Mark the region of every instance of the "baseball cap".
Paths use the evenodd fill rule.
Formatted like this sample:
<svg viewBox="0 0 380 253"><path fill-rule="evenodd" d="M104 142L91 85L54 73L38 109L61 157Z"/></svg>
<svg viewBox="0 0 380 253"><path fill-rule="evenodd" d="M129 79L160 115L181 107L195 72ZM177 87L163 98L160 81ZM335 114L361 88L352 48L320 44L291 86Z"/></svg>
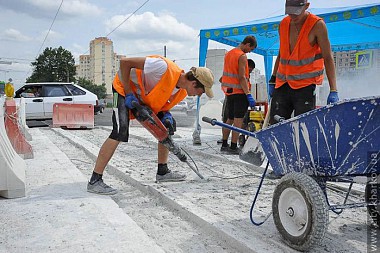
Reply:
<svg viewBox="0 0 380 253"><path fill-rule="evenodd" d="M286 0L285 9L285 14L289 14L300 15L302 11L304 6L306 5L307 1L308 0Z"/></svg>
<svg viewBox="0 0 380 253"><path fill-rule="evenodd" d="M211 70L205 67L192 67L191 70L192 71L195 78L204 86L206 95L211 98L215 95L213 95L212 87L214 83L214 76Z"/></svg>

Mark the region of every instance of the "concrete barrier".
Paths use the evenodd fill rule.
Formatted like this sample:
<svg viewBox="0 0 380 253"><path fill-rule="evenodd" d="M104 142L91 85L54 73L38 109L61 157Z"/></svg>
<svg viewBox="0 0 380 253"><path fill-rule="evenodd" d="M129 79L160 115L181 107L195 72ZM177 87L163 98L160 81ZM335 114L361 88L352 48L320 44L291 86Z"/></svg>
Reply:
<svg viewBox="0 0 380 253"><path fill-rule="evenodd" d="M25 159L29 159L33 158L33 150L31 146L27 141L19 125L17 109L15 101L13 99L5 101L5 128L9 139L14 149L19 155Z"/></svg>
<svg viewBox="0 0 380 253"><path fill-rule="evenodd" d="M25 174L26 164L24 160L15 152L9 139L5 129L4 114L4 96L0 100L0 196L6 198L16 198L25 196Z"/></svg>
<svg viewBox="0 0 380 253"><path fill-rule="evenodd" d="M53 106L53 127L77 128L94 128L94 106L89 104L73 104L55 103Z"/></svg>
<svg viewBox="0 0 380 253"><path fill-rule="evenodd" d="M21 97L20 100L20 104L15 103L18 109L18 124L21 130L27 141L31 141L33 139L28 130L30 130L29 129L26 123L26 119L25 104L25 98Z"/></svg>

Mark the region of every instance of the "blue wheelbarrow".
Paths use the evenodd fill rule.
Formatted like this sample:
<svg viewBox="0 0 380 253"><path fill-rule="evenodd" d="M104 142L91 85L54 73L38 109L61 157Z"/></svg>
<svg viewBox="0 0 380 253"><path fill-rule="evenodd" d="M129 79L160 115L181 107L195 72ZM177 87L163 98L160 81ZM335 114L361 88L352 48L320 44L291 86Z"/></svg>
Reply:
<svg viewBox="0 0 380 253"><path fill-rule="evenodd" d="M259 141L268 161L251 207L250 217L253 224L261 225L269 218L270 214L262 221L258 222L254 221L252 213L265 176L270 164L276 177L281 178L276 186L273 194L272 207L273 218L277 229L287 244L293 248L303 251L307 250L320 242L323 238L328 227L329 209L338 215L346 208L367 207L370 215L378 226L380 225L380 165L380 96L341 101L336 104L323 107L284 121L279 118L280 122L254 133L205 117L202 120L249 136L246 146L249 142L249 138L255 138ZM329 205L326 189L327 181L350 183L343 204ZM346 204L353 183L366 181L365 202Z"/></svg>

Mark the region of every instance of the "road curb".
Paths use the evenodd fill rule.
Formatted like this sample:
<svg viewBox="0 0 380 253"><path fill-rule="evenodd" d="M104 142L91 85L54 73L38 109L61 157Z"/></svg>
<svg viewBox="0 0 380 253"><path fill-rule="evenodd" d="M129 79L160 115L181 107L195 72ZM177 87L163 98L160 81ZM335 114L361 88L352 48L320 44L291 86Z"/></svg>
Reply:
<svg viewBox="0 0 380 253"><path fill-rule="evenodd" d="M122 180L135 187L145 194L152 195L160 200L164 204L171 208L182 218L190 221L197 225L207 233L212 234L216 237L221 239L221 242L225 247L234 249L237 252L253 252L251 253L259 252L239 240L231 234L216 226L199 216L189 210L189 208L178 203L174 200L159 191L153 187L148 185L145 185L134 179L119 169L111 161L107 166L107 172L112 175L117 177ZM63 133L64 129L51 129L77 147L83 149L88 156L95 161L99 150L100 149L93 144L67 132ZM267 238L265 244L269 247L271 245L275 245L279 248L285 251L289 251L289 248L280 242ZM259 240L262 238L257 238L255 239L253 234L252 240ZM149 142L145 139L143 140Z"/></svg>

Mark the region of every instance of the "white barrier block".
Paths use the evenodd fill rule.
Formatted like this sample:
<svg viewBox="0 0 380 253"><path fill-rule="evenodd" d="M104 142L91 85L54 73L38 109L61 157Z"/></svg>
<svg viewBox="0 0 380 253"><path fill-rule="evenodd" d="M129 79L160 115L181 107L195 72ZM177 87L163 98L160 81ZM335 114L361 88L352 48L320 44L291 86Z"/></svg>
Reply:
<svg viewBox="0 0 380 253"><path fill-rule="evenodd" d="M16 198L25 196L25 174L26 164L24 160L19 156L13 148L9 140L5 129L4 118L4 99L3 96L0 100L0 196L7 198Z"/></svg>
<svg viewBox="0 0 380 253"><path fill-rule="evenodd" d="M17 104L16 102L17 107L18 123L19 126L21 131L25 137L27 141L32 141L32 137L28 131L29 128L28 127L26 123L25 100L25 98L21 97L20 100L20 104Z"/></svg>

